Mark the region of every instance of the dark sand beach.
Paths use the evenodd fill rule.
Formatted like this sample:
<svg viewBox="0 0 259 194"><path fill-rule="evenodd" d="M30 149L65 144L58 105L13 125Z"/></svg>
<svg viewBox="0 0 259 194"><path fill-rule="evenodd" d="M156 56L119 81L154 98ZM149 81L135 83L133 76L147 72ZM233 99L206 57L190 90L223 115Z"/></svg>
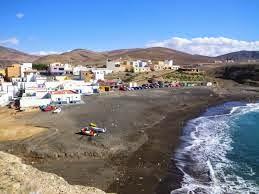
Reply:
<svg viewBox="0 0 259 194"><path fill-rule="evenodd" d="M55 115L48 113L36 112L32 114L16 116L18 120L26 120L28 125L47 128L48 130L23 140L4 142L0 143L0 149L22 157L26 162L43 171L51 172L63 177L71 184L78 184L96 187L109 192L124 193L168 193L179 186L182 176L174 164L173 153L179 144L181 131L186 121L197 116L208 107L228 100L253 99L257 96L257 91L245 91L239 93L238 89L234 92L205 88L171 88L151 90L126 92L99 96L84 97L85 104L64 107L61 114ZM107 128L108 132L92 139L77 134L82 127L86 126L90 122L96 122L98 126Z"/></svg>

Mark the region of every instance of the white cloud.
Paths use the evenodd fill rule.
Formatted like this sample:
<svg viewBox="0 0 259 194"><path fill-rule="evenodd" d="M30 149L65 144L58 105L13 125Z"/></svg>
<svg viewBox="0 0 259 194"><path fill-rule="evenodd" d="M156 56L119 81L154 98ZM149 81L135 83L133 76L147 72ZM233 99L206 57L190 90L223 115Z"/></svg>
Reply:
<svg viewBox="0 0 259 194"><path fill-rule="evenodd" d="M39 52L34 52L30 54L43 56L46 55L59 54L63 53L62 52L52 51L37 51Z"/></svg>
<svg viewBox="0 0 259 194"><path fill-rule="evenodd" d="M173 37L171 38L166 40L160 41L152 41L145 46L150 47L165 47L170 48L181 51L186 52L193 54L196 54L210 56L216 56L232 52L234 52L242 50L259 50L259 41L246 41L238 40L222 37L201 37L189 39L177 37Z"/></svg>
<svg viewBox="0 0 259 194"><path fill-rule="evenodd" d="M4 40L0 40L0 44L3 45L18 45L19 44L19 40L15 37L12 37Z"/></svg>
<svg viewBox="0 0 259 194"><path fill-rule="evenodd" d="M16 13L16 17L19 19L22 19L25 15L23 13L19 12L20 13Z"/></svg>

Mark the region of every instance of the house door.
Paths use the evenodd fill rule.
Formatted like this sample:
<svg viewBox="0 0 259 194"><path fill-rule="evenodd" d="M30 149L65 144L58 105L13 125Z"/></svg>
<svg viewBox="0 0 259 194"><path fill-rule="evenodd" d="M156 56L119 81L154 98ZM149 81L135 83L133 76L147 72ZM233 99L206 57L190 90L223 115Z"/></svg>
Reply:
<svg viewBox="0 0 259 194"><path fill-rule="evenodd" d="M70 102L70 97L67 97L67 104L71 103Z"/></svg>

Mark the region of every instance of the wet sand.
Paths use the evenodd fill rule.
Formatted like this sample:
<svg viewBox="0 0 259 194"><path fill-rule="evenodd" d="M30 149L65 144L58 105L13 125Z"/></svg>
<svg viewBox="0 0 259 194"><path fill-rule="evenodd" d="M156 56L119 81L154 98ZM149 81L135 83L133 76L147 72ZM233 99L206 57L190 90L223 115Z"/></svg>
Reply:
<svg viewBox="0 0 259 194"><path fill-rule="evenodd" d="M24 115L20 119L25 120L33 126L48 128L49 129L39 135L21 140L0 143L0 149L17 155L21 157L27 162L41 170L54 173L65 178L71 184L79 184L96 187L110 192L125 193L168 193L173 189L179 187L182 176L171 160L174 151L179 143L179 138L182 128L187 120L199 115L205 109L209 106L219 103L225 100L233 99L232 95L220 93L215 94L210 88L179 88L177 89L167 88L163 89L116 93L105 96L98 96L84 97L85 104L64 107L61 114L55 115L48 113L39 112L32 115ZM107 128L108 132L91 140L87 137L76 134L82 127L86 126L88 122L96 122L98 126ZM240 94L235 98L240 99Z"/></svg>

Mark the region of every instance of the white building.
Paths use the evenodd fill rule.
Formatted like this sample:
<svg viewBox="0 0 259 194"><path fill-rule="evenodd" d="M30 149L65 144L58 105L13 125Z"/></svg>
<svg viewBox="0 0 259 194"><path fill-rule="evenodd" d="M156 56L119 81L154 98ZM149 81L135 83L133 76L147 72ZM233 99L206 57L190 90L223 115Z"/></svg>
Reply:
<svg viewBox="0 0 259 194"><path fill-rule="evenodd" d="M53 102L59 104L65 104L80 103L81 101L81 94L78 94L77 92L70 90L60 90L58 91L54 91L50 92L51 100Z"/></svg>
<svg viewBox="0 0 259 194"><path fill-rule="evenodd" d="M26 82L35 82L37 77L39 74L37 70L36 70L30 69L32 70L25 70L23 73L24 78Z"/></svg>
<svg viewBox="0 0 259 194"><path fill-rule="evenodd" d="M64 67L66 74L71 75L73 74L73 68L71 64L64 64Z"/></svg>
<svg viewBox="0 0 259 194"><path fill-rule="evenodd" d="M113 72L113 70L106 68L97 68L90 70L93 72L95 79L95 81L102 80L106 79L104 77L104 76L109 74Z"/></svg>
<svg viewBox="0 0 259 194"><path fill-rule="evenodd" d="M0 107L5 106L9 104L9 98L8 94L4 92L0 92Z"/></svg>
<svg viewBox="0 0 259 194"><path fill-rule="evenodd" d="M170 68L173 70L177 70L176 71L180 69L180 66L178 65L174 65Z"/></svg>
<svg viewBox="0 0 259 194"><path fill-rule="evenodd" d="M0 87L0 91L7 93L8 95L9 100L13 100L15 96L16 97L18 94L19 90L17 85L13 85L12 82L2 82Z"/></svg>
<svg viewBox="0 0 259 194"><path fill-rule="evenodd" d="M89 83L83 81L75 80L69 80L65 82L62 85L64 90L70 90L75 91L79 94L86 95L90 95L94 93L95 91L99 89L99 86L93 85L89 81Z"/></svg>
<svg viewBox="0 0 259 194"><path fill-rule="evenodd" d="M49 105L51 103L51 99L49 98L40 98L36 96L24 96L20 99L19 104L20 108L23 109L31 107L36 107Z"/></svg>
<svg viewBox="0 0 259 194"><path fill-rule="evenodd" d="M88 68L84 66L75 66L77 67L73 67L73 75L78 76L79 76L81 71L89 71L89 68Z"/></svg>
<svg viewBox="0 0 259 194"><path fill-rule="evenodd" d="M52 75L65 75L66 73L65 69L65 65L57 62L58 63L53 63L49 65L49 73Z"/></svg>
<svg viewBox="0 0 259 194"><path fill-rule="evenodd" d="M133 61L133 71L134 73L147 72L151 71L150 66L149 68L148 62L139 60L135 60L137 61Z"/></svg>
<svg viewBox="0 0 259 194"><path fill-rule="evenodd" d="M173 60L165 60L164 63L165 68L168 69L172 69L174 63Z"/></svg>
<svg viewBox="0 0 259 194"><path fill-rule="evenodd" d="M33 70L32 69L32 63L22 63L20 67L21 75L21 77L25 77L25 76L24 72L27 71Z"/></svg>

